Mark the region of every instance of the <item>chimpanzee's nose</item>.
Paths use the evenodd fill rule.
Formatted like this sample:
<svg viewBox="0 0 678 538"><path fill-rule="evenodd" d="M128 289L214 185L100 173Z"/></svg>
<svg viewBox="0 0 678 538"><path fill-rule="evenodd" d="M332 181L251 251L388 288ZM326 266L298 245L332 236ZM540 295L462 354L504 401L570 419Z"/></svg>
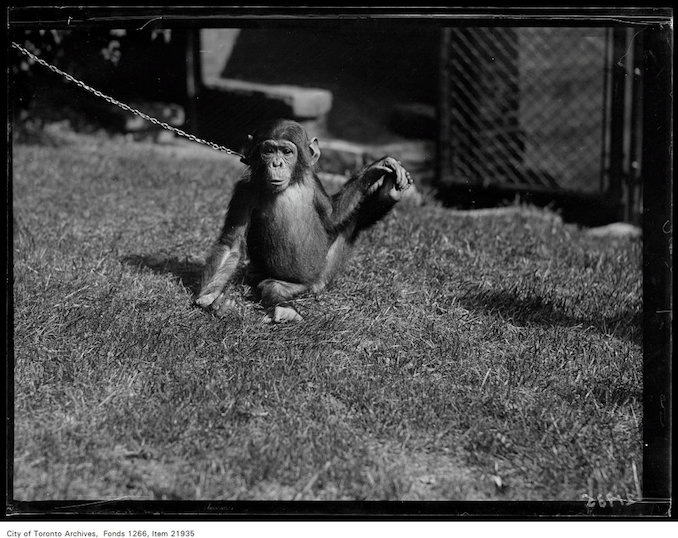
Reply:
<svg viewBox="0 0 678 538"><path fill-rule="evenodd" d="M276 159L274 159L272 163L274 167L281 167L283 163L282 160L283 159L278 158Z"/></svg>

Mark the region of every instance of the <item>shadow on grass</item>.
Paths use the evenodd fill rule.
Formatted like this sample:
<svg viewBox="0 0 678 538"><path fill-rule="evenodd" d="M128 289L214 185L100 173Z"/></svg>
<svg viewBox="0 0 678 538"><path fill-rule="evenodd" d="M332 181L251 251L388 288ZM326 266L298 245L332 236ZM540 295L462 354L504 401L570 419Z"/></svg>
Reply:
<svg viewBox="0 0 678 538"><path fill-rule="evenodd" d="M176 277L179 283L188 289L195 295L199 292L201 273L205 264L186 258L182 259L175 257L160 255L130 255L122 257L121 261L126 264L140 269L147 268L158 274L170 274Z"/></svg>
<svg viewBox="0 0 678 538"><path fill-rule="evenodd" d="M557 299L553 302L539 296L523 297L509 291L475 290L470 290L460 298L460 303L466 308L488 314L498 314L519 325L532 324L550 325L593 327L604 334L626 339L637 344L642 344L642 311L632 310L627 308L612 316L584 316L572 315L568 312L576 309L576 305L570 304Z"/></svg>
<svg viewBox="0 0 678 538"><path fill-rule="evenodd" d="M121 262L139 269L149 269L158 274L169 274L174 276L178 282L190 291L194 296L199 293L201 281L201 275L204 268L204 263L188 258L181 258L157 254L149 255L128 255L121 258ZM231 283L238 284L246 283L250 286L253 282L251 277L247 271L247 267L240 265L231 279Z"/></svg>

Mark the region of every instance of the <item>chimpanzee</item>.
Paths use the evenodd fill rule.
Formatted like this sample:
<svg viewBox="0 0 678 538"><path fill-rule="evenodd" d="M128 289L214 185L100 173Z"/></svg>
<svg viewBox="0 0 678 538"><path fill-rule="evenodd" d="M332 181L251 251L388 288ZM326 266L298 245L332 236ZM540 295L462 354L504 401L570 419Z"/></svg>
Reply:
<svg viewBox="0 0 678 538"><path fill-rule="evenodd" d="M241 241L246 239L251 272L267 313L263 321L272 322L297 321L303 319L289 301L304 293L320 291L330 282L346 259L360 231L381 219L401 197L412 182L410 174L393 157L385 157L361 169L333 196L328 195L317 177L316 166L320 153L317 137L310 140L302 125L290 120L274 120L266 123L249 136L242 160L249 168L243 179L236 184L221 233L208 258L196 302L200 306L214 309L221 316L235 305L223 290L239 263Z"/></svg>

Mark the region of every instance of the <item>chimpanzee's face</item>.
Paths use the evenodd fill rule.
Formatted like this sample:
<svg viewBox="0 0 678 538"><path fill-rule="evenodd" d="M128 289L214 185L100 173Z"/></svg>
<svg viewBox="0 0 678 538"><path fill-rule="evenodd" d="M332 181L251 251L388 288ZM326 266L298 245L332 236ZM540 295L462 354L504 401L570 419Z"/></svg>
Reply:
<svg viewBox="0 0 678 538"><path fill-rule="evenodd" d="M274 192L280 192L286 189L294 176L298 161L298 151L297 147L293 142L283 139L269 139L264 141L260 144L259 151L259 162L262 177L267 188Z"/></svg>

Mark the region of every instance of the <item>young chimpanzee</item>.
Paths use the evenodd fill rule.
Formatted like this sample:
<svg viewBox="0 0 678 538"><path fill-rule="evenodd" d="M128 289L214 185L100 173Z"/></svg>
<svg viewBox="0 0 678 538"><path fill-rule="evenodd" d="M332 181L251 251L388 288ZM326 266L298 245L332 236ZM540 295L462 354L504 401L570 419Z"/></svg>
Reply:
<svg viewBox="0 0 678 538"><path fill-rule="evenodd" d="M320 291L334 277L360 232L384 216L412 183L411 175L393 158L385 157L361 169L333 196L327 195L314 169L320 155L317 137L309 140L306 132L298 123L287 120L277 120L264 124L249 137L242 161L249 166L249 173L236 185L220 236L208 257L196 303L205 308L210 307L222 315L235 305L223 290L239 262L241 241L246 238L251 273L257 281L262 303L267 310L265 321L282 322L303 319L288 301L304 293Z"/></svg>

